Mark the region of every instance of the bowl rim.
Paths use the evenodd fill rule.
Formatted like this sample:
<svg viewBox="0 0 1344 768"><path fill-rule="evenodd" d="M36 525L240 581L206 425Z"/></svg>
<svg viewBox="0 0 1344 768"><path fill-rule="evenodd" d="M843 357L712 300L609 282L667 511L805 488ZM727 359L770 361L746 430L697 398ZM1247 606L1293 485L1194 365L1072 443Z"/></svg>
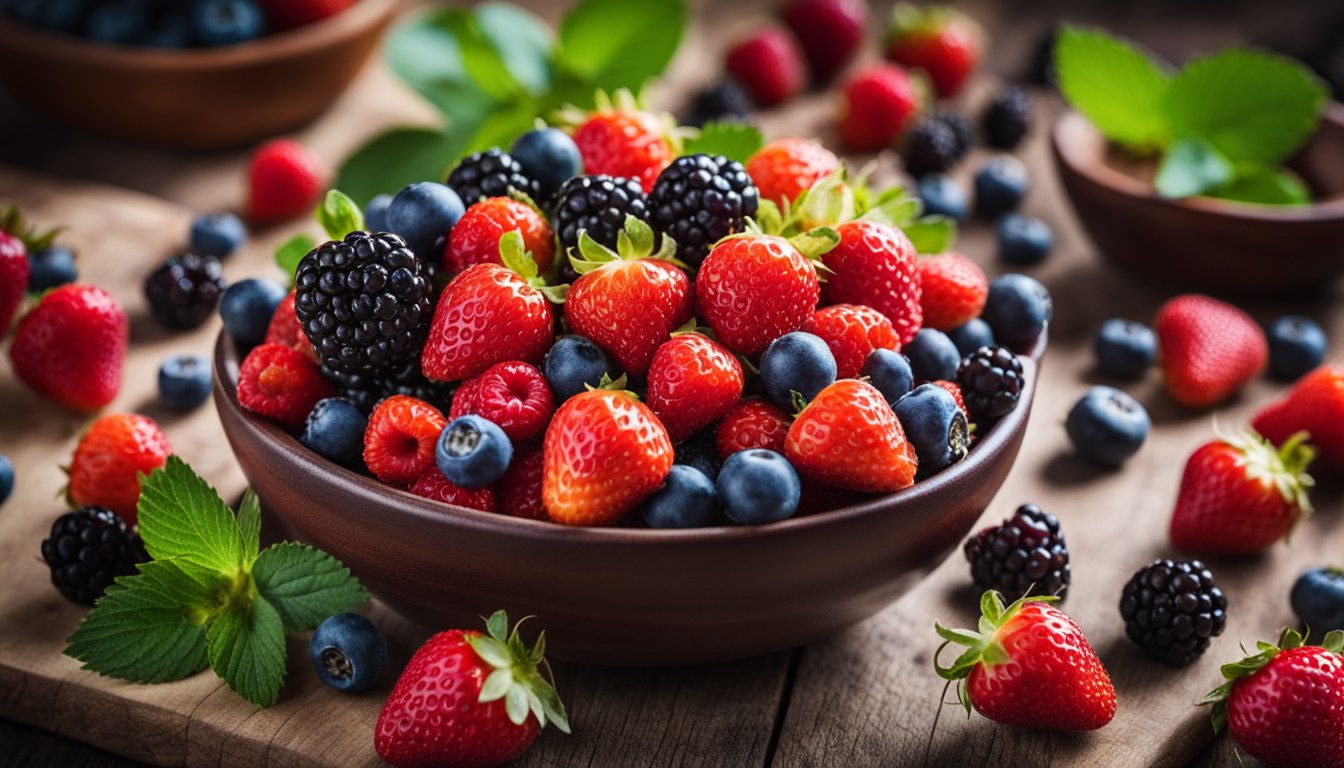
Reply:
<svg viewBox="0 0 1344 768"><path fill-rule="evenodd" d="M1202 196L1178 199L1165 198L1157 194L1154 187L1123 173L1104 162L1083 162L1077 156L1067 136L1070 131L1085 130L1102 141L1106 141L1088 118L1070 107L1057 118L1050 131L1051 145L1058 169L1086 179L1096 185L1145 203L1177 210L1184 210L1225 219L1262 221L1268 223L1313 222L1344 217L1344 192L1301 207L1277 206L1230 202ZM1323 111L1321 120L1344 128L1344 103L1330 100Z"/></svg>
<svg viewBox="0 0 1344 768"><path fill-rule="evenodd" d="M727 525L682 529L572 526L471 509L423 498L337 465L309 451L279 425L243 411L236 397L236 381L239 359L228 336L222 329L216 341L212 371L214 398L222 422L225 408L258 440L294 456L297 461L333 473L328 481L345 486L349 491L362 496L377 496L397 503L398 509L433 525L446 523L542 542L555 541L559 536L570 542L616 542L645 546L660 545L668 542L727 541L785 536L878 513L888 513L905 501L933 495L962 481L1008 444L1017 430L1024 429L1038 382L1041 361L1048 345L1048 326L1029 348L1016 351L1024 362L1024 385L1018 407L988 430L968 457L935 475L902 490L845 507L762 525Z"/></svg>

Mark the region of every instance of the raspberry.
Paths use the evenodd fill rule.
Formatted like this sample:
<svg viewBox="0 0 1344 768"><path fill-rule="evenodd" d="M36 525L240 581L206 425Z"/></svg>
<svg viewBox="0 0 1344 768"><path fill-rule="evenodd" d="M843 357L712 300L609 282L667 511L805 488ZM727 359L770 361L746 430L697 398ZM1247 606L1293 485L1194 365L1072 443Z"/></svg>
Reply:
<svg viewBox="0 0 1344 768"><path fill-rule="evenodd" d="M295 309L295 294L293 290L279 303L268 327L264 341L268 343L276 343L296 349L314 364L318 364L317 353L303 334Z"/></svg>
<svg viewBox="0 0 1344 768"><path fill-rule="evenodd" d="M840 119L839 132L844 145L855 151L876 151L893 145L920 108L920 97L913 82L905 71L893 65L882 64L860 72L848 81L843 88L845 105Z"/></svg>
<svg viewBox="0 0 1344 768"><path fill-rule="evenodd" d="M978 265L955 252L940 256L920 259L917 264L921 285L921 303L924 326L948 332L981 315L988 293L988 280Z"/></svg>
<svg viewBox="0 0 1344 768"><path fill-rule="evenodd" d="M496 502L495 495L489 487L474 489L463 488L448 481L436 467L432 467L413 482L407 490L412 494L459 507L487 512L496 512Z"/></svg>
<svg viewBox="0 0 1344 768"><path fill-rule="evenodd" d="M442 413L432 405L416 398L403 395L394 395L383 400L373 409L366 431L363 457L367 467L380 481L395 485L412 483L428 472L436 471L434 460L435 445L447 422Z"/></svg>
<svg viewBox="0 0 1344 768"><path fill-rule="evenodd" d="M933 385L943 389L952 395L958 407L970 422L970 414L966 407L963 397L961 389L956 383L949 381L940 380L929 382Z"/></svg>
<svg viewBox="0 0 1344 768"><path fill-rule="evenodd" d="M688 264L698 265L707 254L711 245L726 236L743 230L745 217L755 216L759 199L757 189L741 164L722 156L696 154L678 158L659 175L648 198L653 227L673 238L677 245L677 256Z"/></svg>
<svg viewBox="0 0 1344 768"><path fill-rule="evenodd" d="M144 286L144 293L154 317L162 325L171 329L192 329L198 327L213 314L226 285L219 260L214 257L186 253L169 259L147 277Z"/></svg>
<svg viewBox="0 0 1344 768"><path fill-rule="evenodd" d="M249 216L255 223L270 223L294 217L311 211L318 201L325 183L326 172L320 160L312 151L292 140L278 139L266 143L259 147L252 157L250 165L250 189Z"/></svg>
<svg viewBox="0 0 1344 768"><path fill-rule="evenodd" d="M544 472L544 456L541 445L530 441L515 444L512 461L507 472L497 483L499 512L517 517L539 520L549 519L542 502L542 491Z"/></svg>
<svg viewBox="0 0 1344 768"><path fill-rule="evenodd" d="M1000 525L985 528L965 542L964 553L971 566L972 576L978 590L997 590L1009 601L1014 601L1028 594L1065 596L1071 579L1069 556L1057 518L1033 504L1024 504L1018 508L1013 517L1006 520Z"/></svg>
<svg viewBox="0 0 1344 768"><path fill-rule="evenodd" d="M736 44L727 54L726 70L746 88L758 106L767 107L779 104L798 94L805 84L805 73L801 52L797 44L787 31L776 26L769 26L757 32L751 37Z"/></svg>
<svg viewBox="0 0 1344 768"><path fill-rule="evenodd" d="M599 175L575 177L564 184L557 195L556 228L561 247L567 252L577 247L580 231L586 231L593 240L613 250L617 247L618 234L624 226L627 215L646 221L650 218L648 206L643 189L636 180Z"/></svg>
<svg viewBox="0 0 1344 768"><path fill-rule="evenodd" d="M1126 634L1151 657L1175 667L1189 665L1209 648L1211 638L1222 634L1225 627L1227 600L1221 589L1215 585L1213 576L1201 561L1174 562L1170 560L1157 560L1136 573L1125 586L1120 601L1120 612L1125 621Z"/></svg>
<svg viewBox="0 0 1344 768"><path fill-rule="evenodd" d="M770 142L755 153L748 161L746 168L757 188L761 199L774 201L778 205L791 202L821 178L831 174L839 168L839 160L836 155L814 140L799 138L782 138Z"/></svg>
<svg viewBox="0 0 1344 768"><path fill-rule="evenodd" d="M1016 87L1008 87L996 95L984 112L982 122L987 144L993 148L1009 150L1015 148L1026 134L1030 127L1031 107L1029 99L1021 89Z"/></svg>
<svg viewBox="0 0 1344 768"><path fill-rule="evenodd" d="M91 606L103 595L116 577L135 574L137 564L150 561L139 535L128 528L125 522L113 511L104 507L88 506L60 516L52 525L49 537L41 543L41 555L50 569L52 582L61 594L73 602Z"/></svg>
<svg viewBox="0 0 1344 768"><path fill-rule="evenodd" d="M430 381L424 377L418 360L413 360L401 366L385 370L377 374L347 374L323 368L323 374L336 388L340 396L349 400L361 411L366 414L370 413L380 400L393 395L407 395L427 402L443 411L448 408L453 396L451 385Z"/></svg>
<svg viewBox="0 0 1344 768"><path fill-rule="evenodd" d="M643 193L650 190L657 176L673 159L674 153L666 137L666 128L658 116L633 108L601 110L593 114L576 129L573 137L582 157L584 170L586 174L636 179Z"/></svg>
<svg viewBox="0 0 1344 768"><path fill-rule="evenodd" d="M308 414L317 401L335 394L333 387L301 353L290 347L272 343L265 343L253 349L245 358L240 368L237 393L240 404L246 409L272 419L291 430L303 427Z"/></svg>
<svg viewBox="0 0 1344 768"><path fill-rule="evenodd" d="M911 176L920 177L930 174L943 172L952 167L959 158L958 151L959 144L957 134L945 123L935 119L925 119L918 123L907 132L904 156L906 170Z"/></svg>
<svg viewBox="0 0 1344 768"><path fill-rule="evenodd" d="M524 193L535 202L540 203L541 192L539 183L525 173L520 163L507 153L496 148L473 154L462 159L447 177L446 185L452 188L468 208L485 198L508 197L511 190Z"/></svg>
<svg viewBox="0 0 1344 768"><path fill-rule="evenodd" d="M726 460L731 455L739 451L759 448L766 449L782 454L792 421L791 417L779 408L763 400L753 398L740 401L717 426L716 444L720 457Z"/></svg>
<svg viewBox="0 0 1344 768"><path fill-rule="evenodd" d="M518 441L525 440L541 433L555 410L552 394L544 376L537 368L527 363L514 361L495 364L478 376L463 382L453 400L449 420L468 414L477 414L498 425L511 440Z"/></svg>
<svg viewBox="0 0 1344 768"><path fill-rule="evenodd" d="M1010 412L1016 407L1023 384L1022 366L1016 356L1004 346L983 347L962 361L957 371L956 382L961 389L973 421L980 425L988 425Z"/></svg>
<svg viewBox="0 0 1344 768"><path fill-rule="evenodd" d="M819 310L803 325L802 330L820 337L830 349L836 361L837 378L857 378L870 353L876 349L899 350L901 346L899 337L889 319L876 310L866 306L849 304L837 304Z"/></svg>

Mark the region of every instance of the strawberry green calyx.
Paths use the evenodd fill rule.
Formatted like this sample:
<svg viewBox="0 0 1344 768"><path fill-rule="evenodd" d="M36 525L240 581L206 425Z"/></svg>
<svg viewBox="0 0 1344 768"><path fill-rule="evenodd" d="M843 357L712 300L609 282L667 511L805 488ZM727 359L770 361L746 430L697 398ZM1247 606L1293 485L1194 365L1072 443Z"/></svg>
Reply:
<svg viewBox="0 0 1344 768"><path fill-rule="evenodd" d="M24 245L29 254L44 250L52 246L61 229L57 228L46 231L40 231L28 221L20 209L15 205L0 207L0 230L20 240Z"/></svg>
<svg viewBox="0 0 1344 768"><path fill-rule="evenodd" d="M981 663L991 667L1010 661L1008 652L996 639L997 632L1017 615L1023 606L1030 602L1057 602L1059 598L1052 596L1030 596L1020 599L1005 607L1002 596L996 590L988 590L982 596L980 605L982 614L976 630L950 629L935 621L935 630L944 640L935 653L934 664L936 672L950 684L956 680L958 697L969 714L973 708L964 682L974 667ZM950 666L944 667L939 662L939 658L944 649L951 643L968 647Z"/></svg>
<svg viewBox="0 0 1344 768"><path fill-rule="evenodd" d="M695 317L691 317L686 323L670 332L668 336L674 338L680 336L693 334L700 335L712 340L716 340L713 329L707 326L699 326Z"/></svg>
<svg viewBox="0 0 1344 768"><path fill-rule="evenodd" d="M553 303L560 304L564 303L569 285L548 285L540 274L535 260L531 254L525 250L521 231L514 230L504 234L500 240L500 255L503 265L516 273L535 289Z"/></svg>
<svg viewBox="0 0 1344 768"><path fill-rule="evenodd" d="M510 630L506 613L500 609L486 621L487 635L468 635L467 642L481 659L495 670L483 682L479 698L481 703L503 699L507 716L516 725L522 725L530 714L534 715L543 729L549 721L566 734L571 732L565 709L553 685L539 671L546 663L544 655L546 643L544 632L540 633L534 647L528 648L520 637L519 628L529 617L522 619Z"/></svg>
<svg viewBox="0 0 1344 768"><path fill-rule="evenodd" d="M1226 682L1205 696L1200 705L1213 705L1212 718L1215 733L1221 732L1226 725L1228 699L1237 680L1251 676L1269 664L1280 652L1306 646L1306 638L1296 629L1284 628L1276 645L1260 641L1256 645L1259 652L1238 661L1221 666L1221 672ZM1344 631L1335 630L1328 633L1320 644L1325 650L1335 654L1344 655Z"/></svg>
<svg viewBox="0 0 1344 768"><path fill-rule="evenodd" d="M1250 479L1268 483L1278 490L1285 501L1299 507L1303 519L1313 511L1307 490L1315 485L1315 480L1305 471L1316 456L1316 449L1306 442L1310 436L1304 431L1293 434L1278 448L1252 430L1247 429L1241 436L1222 439L1242 452L1246 476Z"/></svg>
<svg viewBox="0 0 1344 768"><path fill-rule="evenodd" d="M653 113L645 105L647 101L643 91L637 95L627 88L621 88L611 93L599 88L594 93L594 106L592 110L585 110L571 103L567 103L553 113L553 118L558 127L564 128L571 132L595 114L615 112L647 112L654 115L662 126L661 133L675 155L681 155L685 139L699 133L697 129L680 127L675 117L668 113Z"/></svg>
<svg viewBox="0 0 1344 768"><path fill-rule="evenodd" d="M638 394L628 389L628 378L627 374L623 373L613 381L608 373L604 373L597 386L585 385L587 391L611 391L630 396L635 399L640 400Z"/></svg>
<svg viewBox="0 0 1344 768"><path fill-rule="evenodd" d="M897 4L893 9L887 40L888 44L900 41L929 37L937 34L953 23L970 23L968 18L955 8L948 6L917 6L903 2Z"/></svg>
<svg viewBox="0 0 1344 768"><path fill-rule="evenodd" d="M571 267L581 275L585 275L609 263L647 259L665 261L683 269L687 268L686 264L676 258L676 242L665 234L659 237L647 223L631 215L627 215L623 229L618 234L617 250L613 251L594 240L584 229L579 231L579 256L570 258Z"/></svg>

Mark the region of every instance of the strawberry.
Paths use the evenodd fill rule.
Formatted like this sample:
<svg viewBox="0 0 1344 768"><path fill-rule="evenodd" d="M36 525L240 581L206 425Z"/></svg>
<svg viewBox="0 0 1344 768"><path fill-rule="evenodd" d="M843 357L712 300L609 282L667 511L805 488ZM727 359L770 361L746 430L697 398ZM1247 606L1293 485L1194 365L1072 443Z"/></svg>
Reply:
<svg viewBox="0 0 1344 768"><path fill-rule="evenodd" d="M799 329L815 311L820 291L818 275L810 259L789 241L775 236L750 235L729 237L715 245L703 262L696 281L696 293L700 311L722 344L738 354L758 355L776 338Z"/></svg>
<svg viewBox="0 0 1344 768"><path fill-rule="evenodd" d="M496 500L494 492L488 487L477 489L469 489L458 486L449 481L436 467L432 466L411 483L407 490L412 494L456 506L493 513L496 509Z"/></svg>
<svg viewBox="0 0 1344 768"><path fill-rule="evenodd" d="M915 448L906 438L903 428L882 394L866 381L842 378L826 387L798 414L788 432L784 454L799 472L812 480L840 488L873 493L890 493L912 485L917 467Z"/></svg>
<svg viewBox="0 0 1344 768"><path fill-rule="evenodd" d="M394 395L383 400L375 407L369 418L365 433L363 457L368 468L379 480L389 484L408 484L414 482L430 471L435 471L435 446L447 422L439 410L425 401L406 395Z"/></svg>
<svg viewBox="0 0 1344 768"><path fill-rule="evenodd" d="M919 8L900 2L895 8L887 39L887 58L908 68L921 70L928 76L940 98L951 98L959 92L978 63L983 45L983 32L975 22L963 13L950 6L930 6Z"/></svg>
<svg viewBox="0 0 1344 768"><path fill-rule="evenodd" d="M637 179L646 193L650 192L657 177L678 154L669 139L669 119L640 109L630 92L622 89L612 99L599 92L596 110L584 116L574 130L573 139L579 149L585 174Z"/></svg>
<svg viewBox="0 0 1344 768"><path fill-rule="evenodd" d="M1154 322L1162 358L1166 389L1174 401L1188 408L1207 408L1227 400L1264 369L1268 356L1268 345L1263 331L1251 317L1236 307L1206 296L1189 294L1172 298L1160 308Z"/></svg>
<svg viewBox="0 0 1344 768"><path fill-rule="evenodd" d="M952 395L958 407L968 419L968 425L970 422L970 415L965 404L962 391L959 385L951 381L937 380L930 383L943 389ZM975 426L971 424L972 428Z"/></svg>
<svg viewBox="0 0 1344 768"><path fill-rule="evenodd" d="M308 25L336 15L353 5L356 0L262 0L261 5L271 29L286 30Z"/></svg>
<svg viewBox="0 0 1344 768"><path fill-rule="evenodd" d="M268 326L264 340L267 343L276 343L296 349L315 365L319 363L316 351L302 331L295 309L295 292L291 290L277 307Z"/></svg>
<svg viewBox="0 0 1344 768"><path fill-rule="evenodd" d="M584 233L580 234L579 255L571 255L570 264L580 275L570 288L564 303L565 320L573 331L591 340L618 361L628 375L643 375L647 370L655 352L673 330L684 324L693 315L693 298L688 277L673 261L675 242L662 236L660 248L655 252L654 245L657 236L646 223L627 215L625 234L615 252L598 244Z"/></svg>
<svg viewBox="0 0 1344 768"><path fill-rule="evenodd" d="M1307 646L1302 635L1294 629L1284 629L1277 646L1262 642L1257 643L1258 653L1221 668L1227 682L1207 696L1204 703L1213 705L1213 722L1216 733L1226 724L1237 744L1250 756L1275 768L1339 768L1344 762L1344 631L1329 632L1319 646Z"/></svg>
<svg viewBox="0 0 1344 768"><path fill-rule="evenodd" d="M552 394L544 375L534 366L519 361L511 361L496 364L477 376L462 383L453 399L449 416L450 420L469 414L477 414L498 425L511 440L516 441L528 439L542 432L555 409Z"/></svg>
<svg viewBox="0 0 1344 768"><path fill-rule="evenodd" d="M26 247L19 237L0 230L0 337L7 332L24 297L29 281L29 265Z"/></svg>
<svg viewBox="0 0 1344 768"><path fill-rule="evenodd" d="M549 519L542 501L542 493L544 473L544 454L540 445L532 441L514 443L514 454L507 472L496 484L499 512L517 517L539 520Z"/></svg>
<svg viewBox="0 0 1344 768"><path fill-rule="evenodd" d="M311 361L295 348L273 343L263 343L249 352L240 366L237 389L239 404L246 409L272 419L287 428L296 430L302 428L310 411L318 401L335 395L335 389Z"/></svg>
<svg viewBox="0 0 1344 768"><path fill-rule="evenodd" d="M94 421L80 437L68 470L67 500L74 506L102 506L111 509L130 525L136 524L141 477L165 465L172 449L167 438L153 420L140 414L109 414Z"/></svg>
<svg viewBox="0 0 1344 768"><path fill-rule="evenodd" d="M112 296L100 288L79 284L68 284L45 293L39 303L19 320L10 351L12 363L17 376L37 393L75 410L94 411L110 403L116 396L120 387L129 334L128 320L124 310Z"/></svg>
<svg viewBox="0 0 1344 768"><path fill-rule="evenodd" d="M749 37L735 44L727 53L725 67L730 75L748 91L756 105L762 107L775 106L797 95L805 84L805 74L801 52L793 37L785 29L771 25L758 30Z"/></svg>
<svg viewBox="0 0 1344 768"><path fill-rule="evenodd" d="M819 310L803 325L802 330L820 337L827 344L835 359L837 367L837 379L857 378L870 353L876 349L888 349L896 351L900 349L900 340L890 321L883 314L869 307L850 304L836 304Z"/></svg>
<svg viewBox="0 0 1344 768"><path fill-rule="evenodd" d="M1186 464L1170 526L1171 542L1179 549L1193 553L1225 555L1251 554L1264 549L1289 534L1294 525L1311 511L1306 489L1315 483L1304 471L1315 455L1314 449L1304 443L1306 433L1299 433L1290 438L1278 449L1250 430L1241 437L1214 440L1197 449Z"/></svg>
<svg viewBox="0 0 1344 768"><path fill-rule="evenodd" d="M250 163L250 198L248 206L249 217L254 223L263 224L276 222L308 213L315 207L322 192L327 174L322 162L312 151L292 140L276 139L261 145L253 154Z"/></svg>
<svg viewBox="0 0 1344 768"><path fill-rule="evenodd" d="M921 292L914 247L906 236L898 230L876 221L850 221L835 227L841 238L839 244L824 255L823 262L833 273L822 287L823 300L828 304L848 303L869 306L885 315L898 333L902 347L910 342L922 326Z"/></svg>
<svg viewBox="0 0 1344 768"><path fill-rule="evenodd" d="M951 630L935 623L937 632L945 641L935 654L934 665L939 675L950 682L957 681L958 697L969 713L972 707L992 721L1021 728L1070 731L1092 731L1110 723L1116 711L1116 694L1108 673L1075 621L1051 604L1055 597L1026 597L1005 607L999 593L989 590L981 599L982 616L978 630ZM940 665L937 658L949 643L970 646L949 668Z"/></svg>
<svg viewBox="0 0 1344 768"><path fill-rule="evenodd" d="M956 253L949 253L940 256L918 259L917 266L921 291L922 326L944 331L950 331L979 316L985 304L988 293L988 281L984 273L976 263Z"/></svg>
<svg viewBox="0 0 1344 768"><path fill-rule="evenodd" d="M912 122L913 117L920 111L923 98L914 82L902 68L889 64L879 64L854 75L843 87L843 104L839 122L840 137L848 149L855 151L870 152L890 147Z"/></svg>
<svg viewBox="0 0 1344 768"><path fill-rule="evenodd" d="M590 390L571 397L560 407L547 431L544 442L543 504L551 520L567 525L603 525L613 522L634 508L662 484L672 466L674 455L668 434L651 409L627 391Z"/></svg>
<svg viewBox="0 0 1344 768"><path fill-rule="evenodd" d="M736 404L720 422L716 431L716 447L721 458L726 460L730 455L742 450L761 448L784 454L786 439L793 419L777 406L758 398L747 398Z"/></svg>
<svg viewBox="0 0 1344 768"><path fill-rule="evenodd" d="M444 253L444 264L451 275L478 263L503 264L500 254L500 240L505 233L518 230L523 240L524 250L533 254L539 272L544 273L551 267L555 250L555 237L547 220L537 209L525 203L505 197L486 198L469 207L450 233Z"/></svg>
<svg viewBox="0 0 1344 768"><path fill-rule="evenodd" d="M865 0L792 0L783 8L783 18L798 41L806 58L814 83L823 84L833 79L856 54L862 44L867 8Z"/></svg>
<svg viewBox="0 0 1344 768"><path fill-rule="evenodd" d="M815 140L800 138L781 138L769 142L749 158L746 169L753 182L757 187L761 200L772 200L776 205L783 206L791 202L820 179L833 173L841 167L836 155Z"/></svg>
<svg viewBox="0 0 1344 768"><path fill-rule="evenodd" d="M680 442L698 430L720 419L730 411L741 397L744 385L744 374L740 363L725 347L699 333L686 333L675 336L658 347L648 370L648 405L664 425L672 442Z"/></svg>
<svg viewBox="0 0 1344 768"><path fill-rule="evenodd" d="M1319 451L1318 470L1329 473L1344 473L1344 429L1339 428L1344 422L1344 365L1324 365L1301 378L1283 398L1266 406L1257 413L1252 421L1252 427L1271 442L1280 445L1300 430L1308 432L1312 443Z"/></svg>
<svg viewBox="0 0 1344 768"><path fill-rule="evenodd" d="M548 722L566 734L570 732L567 716L555 688L542 677L544 632L532 648L526 648L515 625L510 634L506 613L498 610L487 622L488 636L473 630L453 629L435 634L418 649L403 671L380 713L375 732L375 747L380 759L397 768L457 767L478 768L506 763L524 753Z"/></svg>

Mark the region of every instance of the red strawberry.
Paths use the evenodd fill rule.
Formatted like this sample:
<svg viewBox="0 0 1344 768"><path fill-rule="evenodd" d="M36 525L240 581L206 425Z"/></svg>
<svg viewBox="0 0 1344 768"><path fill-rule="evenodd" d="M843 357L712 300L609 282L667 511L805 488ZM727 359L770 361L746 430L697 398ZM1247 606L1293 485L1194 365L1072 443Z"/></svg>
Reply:
<svg viewBox="0 0 1344 768"><path fill-rule="evenodd" d="M498 425L512 441L525 440L541 433L555 410L552 393L544 376L534 365L516 361L495 364L478 376L463 383L453 398L449 416L450 420L469 414L477 414Z"/></svg>
<svg viewBox="0 0 1344 768"><path fill-rule="evenodd" d="M315 365L319 363L316 351L303 333L295 309L295 292L291 291L277 307L268 326L264 342L269 343L276 343L296 349Z"/></svg>
<svg viewBox="0 0 1344 768"><path fill-rule="evenodd" d="M365 434L363 457L368 468L379 480L389 484L409 484L431 471L436 471L434 460L436 443L448 422L439 410L425 401L406 395L394 395L381 401L370 415Z"/></svg>
<svg viewBox="0 0 1344 768"><path fill-rule="evenodd" d="M116 396L120 387L129 334L128 320L123 309L113 297L99 287L70 283L47 292L37 305L19 320L10 352L17 376L37 393L75 410L94 411L110 403Z"/></svg>
<svg viewBox="0 0 1344 768"><path fill-rule="evenodd" d="M320 400L335 395L334 388L315 365L294 348L273 343L263 343L249 352L240 366L237 393L240 405L246 409L267 417L290 429L301 429L314 405Z"/></svg>
<svg viewBox="0 0 1344 768"><path fill-rule="evenodd" d="M1212 703L1215 733L1227 725L1237 744L1252 757L1276 768L1337 768L1344 765L1344 655L1344 631L1329 632L1319 646L1305 646L1303 636L1294 629L1284 629L1277 646L1257 642L1259 653L1221 668L1228 682L1209 694L1203 703Z"/></svg>
<svg viewBox="0 0 1344 768"><path fill-rule="evenodd" d="M1207 408L1227 400L1264 369L1268 355L1267 341L1261 328L1251 317L1236 307L1206 296L1187 294L1171 299L1159 309L1154 324L1159 342L1167 391L1176 402L1188 408Z"/></svg>
<svg viewBox="0 0 1344 768"><path fill-rule="evenodd" d="M941 256L919 259L917 265L921 290L922 326L944 331L952 330L979 316L986 302L988 291L988 281L984 273L976 263L956 253L949 253Z"/></svg>
<svg viewBox="0 0 1344 768"><path fill-rule="evenodd" d="M919 8L901 2L896 6L887 40L887 58L909 68L922 70L932 82L940 98L951 98L958 93L978 63L982 46L983 32L975 22L956 9L948 6L931 6Z"/></svg>
<svg viewBox="0 0 1344 768"><path fill-rule="evenodd" d="M898 333L902 347L910 342L922 326L921 292L914 247L906 236L898 230L876 221L850 221L835 227L841 238L839 244L823 256L824 265L834 272L822 287L823 298L827 304L849 303L869 306L885 315Z"/></svg>
<svg viewBox="0 0 1344 768"><path fill-rule="evenodd" d="M750 356L760 353L776 338L800 328L815 311L820 291L817 272L810 260L789 241L773 236L745 236L728 238L715 245L702 264L696 282L699 309L720 342L734 352Z"/></svg>
<svg viewBox="0 0 1344 768"><path fill-rule="evenodd" d="M499 512L517 517L539 520L549 519L542 501L542 493L544 473L544 455L541 445L531 441L515 443L513 457L507 472L496 484Z"/></svg>
<svg viewBox="0 0 1344 768"><path fill-rule="evenodd" d="M899 421L881 393L864 380L841 379L826 387L798 414L789 430L784 454L800 473L815 481L840 488L875 493L890 493L912 485L917 467L917 457L913 446L907 439Z"/></svg>
<svg viewBox="0 0 1344 768"><path fill-rule="evenodd" d="M1264 407L1253 418L1252 427L1276 445L1281 445L1297 432L1304 431L1309 432L1311 442L1319 451L1318 470L1330 473L1344 472L1344 398L1344 365L1326 365L1315 370L1300 379L1283 398Z"/></svg>
<svg viewBox="0 0 1344 768"><path fill-rule="evenodd" d="M837 367L837 379L857 378L870 353L876 349L899 350L901 346L899 338L891 323L883 314L869 307L849 304L838 304L818 310L803 326L802 330L815 335L824 340L835 358Z"/></svg>
<svg viewBox="0 0 1344 768"><path fill-rule="evenodd" d="M312 151L292 140L276 139L261 145L252 156L250 164L250 199L248 208L250 220L259 224L271 223L310 213L318 202L327 176L323 163Z"/></svg>
<svg viewBox="0 0 1344 768"><path fill-rule="evenodd" d="M1185 468L1170 526L1171 541L1177 548L1193 553L1227 555L1251 554L1266 548L1289 533L1296 523L1311 511L1306 489L1315 483L1304 471L1314 457L1315 451L1303 442L1306 433L1299 433L1277 449L1252 431L1241 437L1215 440L1202 446L1190 457Z"/></svg>
<svg viewBox="0 0 1344 768"><path fill-rule="evenodd" d="M262 6L269 24L274 30L287 30L312 24L335 15L349 8L356 0L262 0Z"/></svg>
<svg viewBox="0 0 1344 768"><path fill-rule="evenodd" d="M892 146L921 108L922 98L913 80L899 67L889 64L879 64L854 75L843 87L844 100L839 122L839 133L844 144L852 151L875 151Z"/></svg>
<svg viewBox="0 0 1344 768"><path fill-rule="evenodd" d="M499 610L487 621L488 636L473 630L454 629L433 635L414 655L403 671L382 710L375 730L375 747L380 759L397 768L427 768L434 767L481 768L505 763L524 753L547 722L567 734L570 730L565 710L553 686L542 677L544 632L533 649L525 647L516 626L510 634L505 612Z"/></svg>
<svg viewBox="0 0 1344 768"><path fill-rule="evenodd" d="M968 713L972 707L992 721L1021 728L1070 731L1090 731L1103 727L1112 720L1116 710L1116 694L1109 675L1076 622L1053 605L1054 597L1026 597L1005 608L999 593L991 591L982 596L980 625L978 630L950 630L937 623L935 627L945 641L938 652L951 643L971 647L949 667L941 667L935 654L935 669L945 680L959 680L958 694Z"/></svg>
<svg viewBox="0 0 1344 768"><path fill-rule="evenodd" d="M854 56L861 47L868 6L864 0L792 0L783 9L783 17L801 46L811 71L813 83L823 84L834 78Z"/></svg>
<svg viewBox="0 0 1344 768"><path fill-rule="evenodd" d="M771 25L758 30L750 37L737 43L728 51L725 66L729 74L747 90L755 104L761 107L775 106L797 95L806 83L801 51L792 36L784 29Z"/></svg>
<svg viewBox="0 0 1344 768"><path fill-rule="evenodd" d="M672 442L680 442L698 430L720 419L731 410L741 397L744 384L743 370L737 359L723 346L700 334L688 333L675 336L658 348L648 370L648 404L665 427Z"/></svg>
<svg viewBox="0 0 1344 768"><path fill-rule="evenodd" d="M750 398L740 401L723 419L716 429L716 447L721 458L726 460L730 455L739 451L756 448L768 449L783 455L786 441L792 418L777 406L758 398Z"/></svg>
<svg viewBox="0 0 1344 768"><path fill-rule="evenodd" d="M8 331L27 289L29 278L29 266L26 247L20 238L0 230L0 337Z"/></svg>
<svg viewBox="0 0 1344 768"><path fill-rule="evenodd" d="M505 197L486 198L468 208L451 231L444 254L445 265L451 275L475 264L482 263L503 264L500 254L500 242L503 235L511 231L519 231L523 240L524 250L532 254L539 272L544 273L550 268L554 257L555 237L547 220L538 210L522 202Z"/></svg>
<svg viewBox="0 0 1344 768"><path fill-rule="evenodd" d="M463 488L452 483L434 466L426 471L409 486L408 491L415 495L452 505L487 512L493 512L497 509L495 495L489 487L474 489Z"/></svg>
<svg viewBox="0 0 1344 768"><path fill-rule="evenodd" d="M543 502L550 519L566 525L603 525L613 522L635 507L662 484L671 468L674 457L672 445L665 429L650 408L629 392L606 390L590 390L573 396L560 407L546 433L544 444Z"/></svg>
<svg viewBox="0 0 1344 768"><path fill-rule="evenodd" d="M757 189L762 200L770 200L781 206L791 202L820 179L838 170L841 165L836 155L815 140L800 138L781 138L768 143L749 158L746 169Z"/></svg>
<svg viewBox="0 0 1344 768"><path fill-rule="evenodd" d="M600 95L597 108L577 125L572 137L579 149L585 173L591 175L603 174L615 177L638 179L646 193L650 192L657 177L673 160L676 153L668 138L669 128L667 119L641 109L627 90L615 93L614 103Z"/></svg>
<svg viewBox="0 0 1344 768"><path fill-rule="evenodd" d="M68 501L75 506L103 506L113 510L130 525L136 524L141 474L146 475L165 465L172 450L167 438L152 419L138 414L111 414L95 420L81 436L68 469L69 480L66 492Z"/></svg>

